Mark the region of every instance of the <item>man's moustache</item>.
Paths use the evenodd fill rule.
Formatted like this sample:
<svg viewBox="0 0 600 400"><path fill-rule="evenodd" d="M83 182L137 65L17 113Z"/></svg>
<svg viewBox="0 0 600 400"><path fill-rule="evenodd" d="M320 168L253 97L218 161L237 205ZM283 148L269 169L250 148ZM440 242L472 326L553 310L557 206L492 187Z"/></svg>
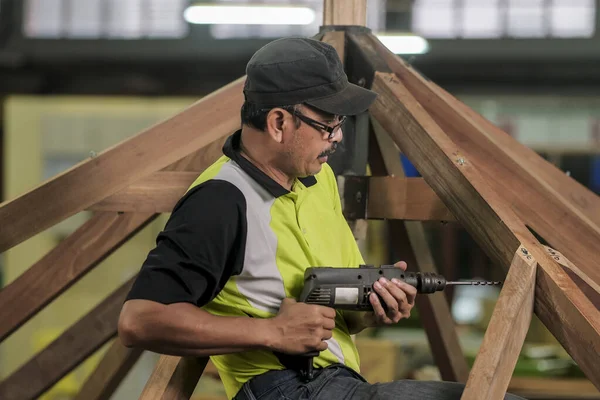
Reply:
<svg viewBox="0 0 600 400"><path fill-rule="evenodd" d="M331 155L334 153L335 153L337 145L335 143L330 149L320 154L319 157L323 157Z"/></svg>

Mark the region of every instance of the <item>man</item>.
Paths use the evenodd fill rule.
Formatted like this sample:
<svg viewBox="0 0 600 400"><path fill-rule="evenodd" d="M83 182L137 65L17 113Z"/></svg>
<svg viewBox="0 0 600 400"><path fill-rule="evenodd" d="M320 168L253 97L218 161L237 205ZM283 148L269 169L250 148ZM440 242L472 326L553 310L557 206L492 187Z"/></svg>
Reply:
<svg viewBox="0 0 600 400"><path fill-rule="evenodd" d="M416 295L416 289L402 282L377 281L375 290L387 304L387 314L374 293L371 297L374 313L343 312L322 306L299 303L294 300L300 294L305 269L312 266L357 267L364 262L342 213L335 177L326 161L343 137L342 126L345 116L358 114L368 109L376 97L375 93L349 83L336 52L331 46L311 39L289 38L274 41L260 49L249 61L244 92L246 100L241 110L242 128L229 137L223 149L223 156L202 173L175 207L169 221L157 239L157 245L149 254L123 307L119 322L119 335L125 346L136 346L160 353L187 356L209 356L218 369L229 398L244 399L459 399L462 385L447 383L398 382L382 385L369 385L359 374L359 357L350 335L372 326L395 323L409 317ZM316 350L321 352L314 358L315 376L311 382L303 381L295 367L284 358ZM399 268L406 269L406 262L397 262Z"/></svg>

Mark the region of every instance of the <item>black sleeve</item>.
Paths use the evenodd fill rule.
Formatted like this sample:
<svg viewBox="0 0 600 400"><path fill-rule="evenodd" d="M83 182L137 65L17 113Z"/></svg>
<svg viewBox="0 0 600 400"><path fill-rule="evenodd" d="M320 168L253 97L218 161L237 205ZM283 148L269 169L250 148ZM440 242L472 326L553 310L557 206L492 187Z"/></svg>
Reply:
<svg viewBox="0 0 600 400"><path fill-rule="evenodd" d="M148 255L126 299L145 299L167 304L179 302L188 302L200 306L206 304L217 295L231 276L240 273L243 267L247 227L246 222L246 204L244 196L239 189L229 182L218 180L209 180L189 191L176 205L164 229L157 237L156 246Z"/></svg>

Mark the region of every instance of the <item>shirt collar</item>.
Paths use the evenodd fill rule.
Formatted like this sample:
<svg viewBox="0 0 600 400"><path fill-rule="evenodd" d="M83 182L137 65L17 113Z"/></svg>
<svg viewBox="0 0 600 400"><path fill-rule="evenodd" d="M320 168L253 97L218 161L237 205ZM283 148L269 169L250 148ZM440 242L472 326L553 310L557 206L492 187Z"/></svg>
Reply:
<svg viewBox="0 0 600 400"><path fill-rule="evenodd" d="M288 194L290 191L282 186L262 171L246 158L240 154L241 129L230 136L227 139L223 147L223 154L234 161L249 175L275 197L279 197ZM298 179L305 187L309 187L317 183L315 176L306 176L308 177L298 178Z"/></svg>

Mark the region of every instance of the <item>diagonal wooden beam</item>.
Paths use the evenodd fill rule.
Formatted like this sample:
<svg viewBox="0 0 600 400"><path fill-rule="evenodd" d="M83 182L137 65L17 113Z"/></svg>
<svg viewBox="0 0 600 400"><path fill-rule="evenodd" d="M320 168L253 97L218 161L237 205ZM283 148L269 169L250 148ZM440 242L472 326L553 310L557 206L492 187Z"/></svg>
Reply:
<svg viewBox="0 0 600 400"><path fill-rule="evenodd" d="M89 376L78 393L73 400L109 400L120 384L138 360L143 352L143 350L135 348L127 348L121 344L120 340L117 338L113 342L94 371Z"/></svg>
<svg viewBox="0 0 600 400"><path fill-rule="evenodd" d="M590 216L600 217L600 207L594 212L588 213L579 208L569 197L565 196L564 188L555 186L535 174L537 170L530 170L524 166L528 159L542 158L536 154L524 160L522 156L524 146L506 134L502 135L497 130L490 132L466 113L458 111L457 100L450 102L440 95L432 85L394 56L373 35L365 36L371 43L377 53L385 56L388 66L454 143L460 144L463 153L455 156L475 166L488 183L510 203L518 216L539 235L564 254L593 280L600 284L600 270L597 266L597 258L596 249L600 248L600 227ZM594 205L600 206L600 196L593 195L596 199L589 204L589 211L594 211ZM586 189L576 193L588 193Z"/></svg>
<svg viewBox="0 0 600 400"><path fill-rule="evenodd" d="M0 291L0 342L2 341L72 285L126 241L154 219L155 215L151 213L135 213L119 214L115 212L101 212L96 214L46 255L7 286Z"/></svg>
<svg viewBox="0 0 600 400"><path fill-rule="evenodd" d="M166 355L161 355L139 399L140 400L189 400L204 370L208 361L208 357L182 357Z"/></svg>
<svg viewBox="0 0 600 400"><path fill-rule="evenodd" d="M522 144L475 111L430 80L424 77L401 58L391 52L378 40L374 36L358 38L364 48L371 49L384 59L391 71L402 77L405 82L417 80L438 97L446 102L454 111L474 126L510 158L519 164L555 195L565 202L575 207L597 226L600 227L600 197L530 149Z"/></svg>
<svg viewBox="0 0 600 400"><path fill-rule="evenodd" d="M466 382L469 372L469 367L464 356L457 334L449 305L443 293L436 293L419 297L416 302L428 339L433 357L443 379L447 381ZM417 221L389 221L389 233L393 242L397 247L397 251L407 263L409 268L422 272L438 273L435 265L422 223ZM399 153L395 144L377 121L372 120L373 127L369 145L371 172L376 175L388 175L399 177L406 175L399 160Z"/></svg>
<svg viewBox="0 0 600 400"><path fill-rule="evenodd" d="M0 319L4 322L0 326L0 342L33 316L75 282L156 217L154 213L160 211L149 207L138 207L143 212L131 214L119 214L115 212L97 212L94 216L14 281L0 291ZM181 173L185 175L184 183L190 181L222 155L222 147L226 138L221 138L177 161L158 173L167 175ZM182 184L174 193L165 194L173 203L169 206L160 212L170 212L177 199L178 195L184 193L187 188ZM146 181L152 182L152 176L141 180L142 183L134 183L132 187L147 185ZM135 192L143 198L152 197L151 193L142 194ZM168 187L169 182L159 181ZM113 211L127 211L124 206L123 210L117 209ZM139 197L139 204L145 204ZM101 204L109 200L105 199Z"/></svg>
<svg viewBox="0 0 600 400"><path fill-rule="evenodd" d="M550 162L541 157L531 148L522 145L514 138L506 133L433 82L428 81L428 86L456 110L481 130L513 159L518 161L523 168L550 187L553 193L574 206L598 227L600 227L600 197ZM414 71L411 67L408 71Z"/></svg>
<svg viewBox="0 0 600 400"><path fill-rule="evenodd" d="M483 398L491 400L501 400L505 397L511 378L530 326L534 305L535 282L537 262L523 245L519 247L515 254L486 332L462 396L461 400L478 400Z"/></svg>
<svg viewBox="0 0 600 400"><path fill-rule="evenodd" d="M123 302L135 278L129 280L112 293L89 313L69 328L58 338L7 378L0 383L0 398L4 400L27 400L37 398L108 341L116 336L118 319Z"/></svg>
<svg viewBox="0 0 600 400"><path fill-rule="evenodd" d="M488 179L484 178L471 163L462 163L460 155L466 153L449 138L394 74L376 72L373 88L379 95L370 111L421 173L425 179L476 241L497 264L507 269L511 265L513 255L520 245L524 245L538 262L535 307L536 313L594 384L600 388L600 373L596 367L600 362L600 312L557 264L548 256L539 243L505 201L501 194L490 188Z"/></svg>
<svg viewBox="0 0 600 400"><path fill-rule="evenodd" d="M0 226L11 227L0 231L0 253L88 207L102 199L113 194L155 171L162 169L222 137L240 127L239 111L243 101L242 87L246 78L242 77L209 95L170 119L156 125L89 160L74 167L34 189L0 206ZM62 199L59 201L48 201L48 199Z"/></svg>
<svg viewBox="0 0 600 400"><path fill-rule="evenodd" d="M147 178L134 183L127 187L89 207L89 210L100 211L137 212L167 213L171 212L174 206L198 176L198 172L159 171L152 174Z"/></svg>

